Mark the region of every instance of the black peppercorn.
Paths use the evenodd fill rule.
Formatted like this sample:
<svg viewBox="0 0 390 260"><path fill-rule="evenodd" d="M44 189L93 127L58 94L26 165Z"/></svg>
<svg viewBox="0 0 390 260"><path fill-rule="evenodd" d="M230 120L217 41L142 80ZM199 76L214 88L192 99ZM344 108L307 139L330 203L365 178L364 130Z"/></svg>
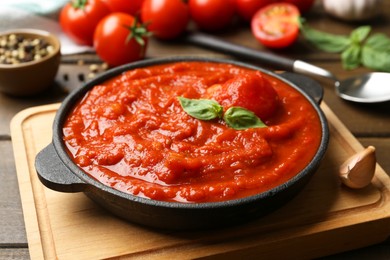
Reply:
<svg viewBox="0 0 390 260"><path fill-rule="evenodd" d="M22 35L11 34L0 37L0 64L17 64L41 59L48 55L54 51L54 47L46 41L42 39L36 38L28 38Z"/></svg>

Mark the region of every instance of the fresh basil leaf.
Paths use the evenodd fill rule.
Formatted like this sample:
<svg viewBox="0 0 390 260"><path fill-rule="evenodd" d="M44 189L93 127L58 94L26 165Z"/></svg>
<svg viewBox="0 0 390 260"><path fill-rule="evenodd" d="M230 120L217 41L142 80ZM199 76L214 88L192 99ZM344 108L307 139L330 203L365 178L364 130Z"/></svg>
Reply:
<svg viewBox="0 0 390 260"><path fill-rule="evenodd" d="M375 70L390 72L390 39L387 35L380 33L376 33L378 34L374 34L367 39L365 44L362 49L361 60L362 64L366 67Z"/></svg>
<svg viewBox="0 0 390 260"><path fill-rule="evenodd" d="M251 111L241 107L230 107L225 113L223 117L224 120L228 125L230 127L237 130L244 130L250 128L259 128L266 127L266 125Z"/></svg>
<svg viewBox="0 0 390 260"><path fill-rule="evenodd" d="M213 100L203 99L190 99L182 97L178 97L180 103L184 111L191 116L197 119L204 120L211 120L213 119L222 117L223 107Z"/></svg>
<svg viewBox="0 0 390 260"><path fill-rule="evenodd" d="M352 69L359 67L361 63L361 49L360 45L356 44L353 44L344 51L343 51L341 55L343 66L344 68L349 70Z"/></svg>
<svg viewBox="0 0 390 260"><path fill-rule="evenodd" d="M371 49L363 48L362 55L362 61L361 61L364 66L373 70L386 72L390 72L390 52L385 52L385 53Z"/></svg>
<svg viewBox="0 0 390 260"><path fill-rule="evenodd" d="M324 51L334 53L339 53L346 49L350 45L351 41L349 37L342 35L338 35L327 33L320 31L314 29L305 24L301 24L301 31L306 39L317 48Z"/></svg>
<svg viewBox="0 0 390 260"><path fill-rule="evenodd" d="M358 44L362 43L367 37L371 30L371 26L360 26L352 31L350 35L350 38L353 43Z"/></svg>
<svg viewBox="0 0 390 260"><path fill-rule="evenodd" d="M371 48L367 46L364 46L362 50L361 58L361 62L364 66L373 70L381 71L386 72L390 72L390 51L385 52Z"/></svg>
<svg viewBox="0 0 390 260"><path fill-rule="evenodd" d="M375 34L374 34L368 38L364 46L364 47L368 47L372 49L374 49L378 51L390 51L390 38L386 35L381 33L377 33Z"/></svg>

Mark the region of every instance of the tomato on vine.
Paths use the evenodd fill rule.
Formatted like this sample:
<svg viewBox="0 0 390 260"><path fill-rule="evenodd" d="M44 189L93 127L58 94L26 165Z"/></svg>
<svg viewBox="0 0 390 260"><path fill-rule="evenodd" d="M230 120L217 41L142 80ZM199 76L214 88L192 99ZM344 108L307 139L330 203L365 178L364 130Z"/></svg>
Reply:
<svg viewBox="0 0 390 260"><path fill-rule="evenodd" d="M148 25L148 30L152 32L155 37L162 39L172 39L178 36L184 32L190 19L189 9L187 4L182 0L144 0L141 10L141 18L143 22Z"/></svg>
<svg viewBox="0 0 390 260"><path fill-rule="evenodd" d="M94 47L99 57L111 66L116 66L142 59L144 58L147 46L149 33L148 32L144 25L139 23L136 18L128 14L122 13L112 13L101 20L96 28L94 36Z"/></svg>
<svg viewBox="0 0 390 260"><path fill-rule="evenodd" d="M64 6L61 10L59 19L60 25L63 31L75 42L82 45L86 45L93 46L93 37L94 31L97 25L101 19L110 13L110 11L106 4L101 0L72 0Z"/></svg>
<svg viewBox="0 0 390 260"><path fill-rule="evenodd" d="M246 21L251 21L251 20L253 16L260 8L264 7L269 4L277 2L277 0L236 0L236 7L238 15L244 19Z"/></svg>
<svg viewBox="0 0 390 260"><path fill-rule="evenodd" d="M215 31L220 30L228 26L232 19L235 13L235 4L234 0L190 0L188 1L191 17L200 29L208 31Z"/></svg>
<svg viewBox="0 0 390 260"><path fill-rule="evenodd" d="M144 0L105 0L106 3L112 12L123 12L134 16L139 15Z"/></svg>
<svg viewBox="0 0 390 260"><path fill-rule="evenodd" d="M294 5L299 9L299 10L301 14L303 14L309 11L312 7L315 1L316 0L285 0L283 1Z"/></svg>

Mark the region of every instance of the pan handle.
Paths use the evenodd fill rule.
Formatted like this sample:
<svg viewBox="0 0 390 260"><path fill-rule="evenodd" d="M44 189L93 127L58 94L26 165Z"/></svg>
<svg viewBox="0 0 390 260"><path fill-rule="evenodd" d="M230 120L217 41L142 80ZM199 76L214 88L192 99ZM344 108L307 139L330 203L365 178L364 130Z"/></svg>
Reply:
<svg viewBox="0 0 390 260"><path fill-rule="evenodd" d="M53 190L64 192L68 192L72 193L77 192L81 192L85 190L88 185L71 172L61 160L58 156L53 145L54 144L50 144L37 154L35 161L35 167L39 178L42 183L47 187Z"/></svg>

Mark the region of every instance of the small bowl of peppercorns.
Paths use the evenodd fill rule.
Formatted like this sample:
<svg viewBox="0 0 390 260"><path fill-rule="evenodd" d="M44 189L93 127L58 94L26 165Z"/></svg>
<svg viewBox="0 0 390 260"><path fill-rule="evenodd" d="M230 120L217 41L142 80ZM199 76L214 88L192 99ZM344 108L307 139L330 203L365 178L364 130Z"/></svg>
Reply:
<svg viewBox="0 0 390 260"><path fill-rule="evenodd" d="M57 37L47 31L32 29L17 29L0 33L0 91L7 94L15 96L27 96L34 95L43 91L53 84L59 67L61 57L60 48L60 43Z"/></svg>

